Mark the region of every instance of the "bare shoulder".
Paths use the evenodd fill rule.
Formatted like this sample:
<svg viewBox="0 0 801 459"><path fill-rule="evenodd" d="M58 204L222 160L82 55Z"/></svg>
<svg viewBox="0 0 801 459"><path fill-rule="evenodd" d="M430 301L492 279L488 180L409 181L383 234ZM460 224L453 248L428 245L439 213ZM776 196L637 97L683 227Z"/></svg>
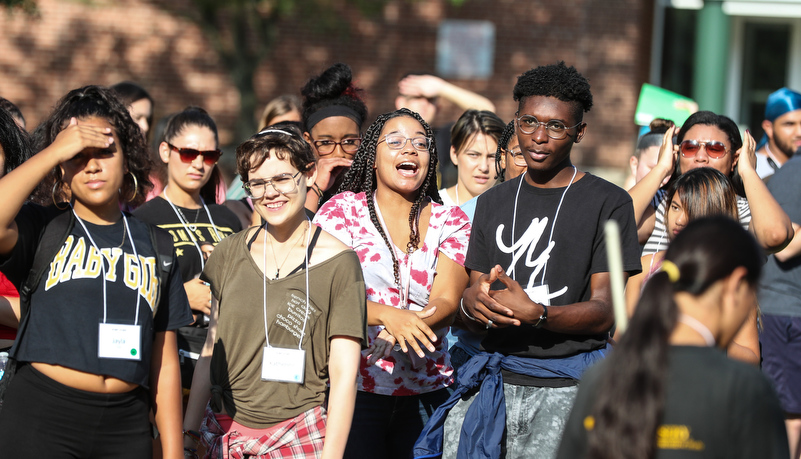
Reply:
<svg viewBox="0 0 801 459"><path fill-rule="evenodd" d="M324 230L320 229L320 234L311 256L310 264L319 264L343 252L351 249L351 248Z"/></svg>

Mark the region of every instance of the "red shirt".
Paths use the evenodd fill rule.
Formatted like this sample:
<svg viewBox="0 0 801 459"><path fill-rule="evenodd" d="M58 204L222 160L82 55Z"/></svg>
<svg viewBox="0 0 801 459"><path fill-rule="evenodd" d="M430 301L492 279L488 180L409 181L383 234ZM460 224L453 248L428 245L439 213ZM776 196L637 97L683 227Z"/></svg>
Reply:
<svg viewBox="0 0 801 459"><path fill-rule="evenodd" d="M11 282L0 272L0 296L19 297L19 293ZM12 340L16 338L16 329L2 325L0 325L0 339L8 339Z"/></svg>

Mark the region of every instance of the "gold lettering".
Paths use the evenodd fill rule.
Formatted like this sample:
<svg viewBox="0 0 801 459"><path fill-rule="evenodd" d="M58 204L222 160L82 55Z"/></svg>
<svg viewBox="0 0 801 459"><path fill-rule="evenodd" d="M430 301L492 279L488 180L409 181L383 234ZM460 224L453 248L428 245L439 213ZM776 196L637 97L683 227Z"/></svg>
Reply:
<svg viewBox="0 0 801 459"><path fill-rule="evenodd" d="M63 247L59 251L54 259L50 264L50 269L46 280L45 291L47 291L58 283L61 273L66 262L67 257L71 250L74 240L74 235L69 235L66 240Z"/></svg>
<svg viewBox="0 0 801 459"><path fill-rule="evenodd" d="M78 239L61 274L60 282L64 282L70 280L73 269L79 270L83 264L84 257L86 252L86 244L84 238L78 238Z"/></svg>

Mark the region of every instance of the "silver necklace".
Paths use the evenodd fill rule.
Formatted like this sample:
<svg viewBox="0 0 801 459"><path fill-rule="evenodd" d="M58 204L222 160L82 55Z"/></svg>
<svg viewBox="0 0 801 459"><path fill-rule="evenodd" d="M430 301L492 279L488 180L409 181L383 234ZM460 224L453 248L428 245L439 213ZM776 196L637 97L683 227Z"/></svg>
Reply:
<svg viewBox="0 0 801 459"><path fill-rule="evenodd" d="M179 215L184 222L185 222L189 229L193 232L197 230L197 221L200 213L200 209L198 209L193 222L190 224L188 219L186 217L181 210L180 206L175 206L175 208L179 214Z"/></svg>

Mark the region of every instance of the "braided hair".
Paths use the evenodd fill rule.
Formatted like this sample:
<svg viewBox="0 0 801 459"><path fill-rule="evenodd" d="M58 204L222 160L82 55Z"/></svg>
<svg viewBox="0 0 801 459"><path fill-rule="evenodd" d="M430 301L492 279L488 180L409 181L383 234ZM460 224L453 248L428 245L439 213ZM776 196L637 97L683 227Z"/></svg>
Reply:
<svg viewBox="0 0 801 459"><path fill-rule="evenodd" d="M417 113L405 108L402 108L393 112L382 114L370 125L365 134L362 142L344 179L337 192L350 191L356 193L365 192L366 199L371 220L380 233L392 256L395 281L400 284L399 266L394 249L377 216L374 201L371 197L376 188L376 177L374 169L377 145L386 122L394 118L404 116L412 118L419 122L423 127L427 138L431 139L431 145L429 149L430 158L425 181L418 190L409 215L410 240L407 246L407 252L411 253L417 249L420 242L418 222L418 214L421 206L428 198L436 203L443 204L437 189L436 182L437 152L432 129Z"/></svg>
<svg viewBox="0 0 801 459"><path fill-rule="evenodd" d="M503 182L505 178L505 168L500 164L510 141L515 133L515 121L514 119L508 123L504 129L499 139L496 151L495 158L496 175L495 179Z"/></svg>

